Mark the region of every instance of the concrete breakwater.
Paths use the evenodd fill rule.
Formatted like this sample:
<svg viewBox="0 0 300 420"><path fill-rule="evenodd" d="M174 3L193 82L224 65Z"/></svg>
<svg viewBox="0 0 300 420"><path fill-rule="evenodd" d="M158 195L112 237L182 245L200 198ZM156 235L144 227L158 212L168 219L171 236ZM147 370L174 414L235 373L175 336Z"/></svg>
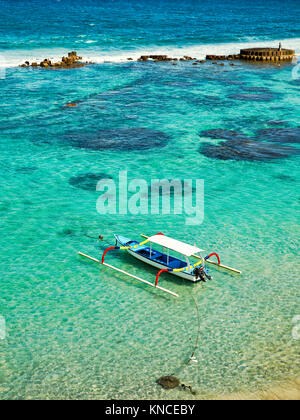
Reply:
<svg viewBox="0 0 300 420"><path fill-rule="evenodd" d="M240 59L244 60L259 61L267 61L271 62L284 61L292 61L295 56L295 51L287 49L282 49L280 45L279 48L254 48L242 49L240 52Z"/></svg>
<svg viewBox="0 0 300 420"><path fill-rule="evenodd" d="M283 49L280 43L279 48L249 48L240 50L240 54L224 56L225 55L207 55L206 60L224 61L225 60L241 60L256 61L271 62L288 61L292 61L295 56L295 51L288 49Z"/></svg>

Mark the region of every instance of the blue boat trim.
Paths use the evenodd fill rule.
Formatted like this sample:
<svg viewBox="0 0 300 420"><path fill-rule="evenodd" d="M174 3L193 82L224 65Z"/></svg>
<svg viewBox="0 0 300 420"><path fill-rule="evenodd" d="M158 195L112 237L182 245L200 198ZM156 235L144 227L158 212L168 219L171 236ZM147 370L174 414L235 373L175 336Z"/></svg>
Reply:
<svg viewBox="0 0 300 420"><path fill-rule="evenodd" d="M181 268L188 267L186 262L172 256L170 256L154 249L152 249L150 258L150 248L146 245L142 245L131 250L130 251L140 255L146 259L157 263L162 265L171 270ZM140 243L136 241L116 234L114 235L116 239L122 246L134 246ZM193 276L193 272L184 271L185 274ZM167 264L168 258L169 260L169 264Z"/></svg>

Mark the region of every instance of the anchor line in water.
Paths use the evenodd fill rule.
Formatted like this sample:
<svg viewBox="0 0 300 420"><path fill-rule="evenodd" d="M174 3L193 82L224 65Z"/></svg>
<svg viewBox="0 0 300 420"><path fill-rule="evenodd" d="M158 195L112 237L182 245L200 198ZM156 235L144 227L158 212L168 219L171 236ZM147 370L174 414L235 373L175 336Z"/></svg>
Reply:
<svg viewBox="0 0 300 420"><path fill-rule="evenodd" d="M196 352L197 351L200 339L201 326L200 323L200 314L198 305L196 300L193 294L191 294L192 300L193 298L194 305L196 309L197 317L197 335L194 347L192 352L188 360L181 365L182 366L177 369L177 372L179 372L185 367L190 364L190 363L193 359Z"/></svg>
<svg viewBox="0 0 300 420"><path fill-rule="evenodd" d="M191 296L193 300L197 315L197 325L198 323L197 331L197 335L194 347L189 359L184 362L183 363L179 368L175 370L178 374L187 366L191 363L190 362L194 360L194 356L198 347L200 339L201 326L200 323L200 314L198 305L196 300L193 294L191 294ZM182 389L187 389L191 392L192 396L197 394L190 385L185 385L184 383L180 383L179 379L175 377L175 372L170 375L171 378L174 378L178 380Z"/></svg>
<svg viewBox="0 0 300 420"><path fill-rule="evenodd" d="M84 236L90 238L90 239L94 239L104 243L110 246L111 246L111 243L107 242L109 241L104 240L104 239L103 235L99 235L98 237L91 236L86 234L84 234Z"/></svg>
<svg viewBox="0 0 300 420"><path fill-rule="evenodd" d="M194 301L197 313L197 321L198 325L197 336L194 349L190 357L191 360L194 357L195 353L198 348L199 343L200 339L200 331L201 327L200 322L200 314L198 305L196 300L193 294L191 295L193 300Z"/></svg>

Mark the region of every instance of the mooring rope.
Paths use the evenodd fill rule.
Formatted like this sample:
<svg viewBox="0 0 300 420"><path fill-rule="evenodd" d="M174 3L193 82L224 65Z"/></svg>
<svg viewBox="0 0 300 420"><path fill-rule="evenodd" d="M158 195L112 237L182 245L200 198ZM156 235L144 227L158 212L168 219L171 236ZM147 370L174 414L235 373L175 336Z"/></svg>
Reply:
<svg viewBox="0 0 300 420"><path fill-rule="evenodd" d="M198 349L198 344L199 346L201 328L200 321L200 313L198 305L196 300L193 294L191 295L193 300L194 301L197 313L197 319L198 327L197 336L194 349L190 357L191 362L192 361L195 355L196 350Z"/></svg>
<svg viewBox="0 0 300 420"><path fill-rule="evenodd" d="M198 348L200 339L201 330L200 317L200 313L198 304L192 292L191 295L194 305L196 309L197 323L197 334L195 342L192 353L188 359L182 363L182 365L177 368L174 373L173 373L169 376L174 377L175 377L175 373L176 371L177 376L183 369L189 365L192 361L197 363L197 359L195 359L195 354ZM192 386L183 384L179 381L182 388L185 389L189 389L192 395L196 395L196 393L192 388ZM184 280L185 279L181 278L183 284Z"/></svg>
<svg viewBox="0 0 300 420"><path fill-rule="evenodd" d="M84 234L84 236L89 238L92 239L99 240L99 241L111 246L111 243L110 243L105 240L104 239L103 235L99 235L98 237L91 236L86 234Z"/></svg>
<svg viewBox="0 0 300 420"><path fill-rule="evenodd" d="M191 294L196 310L197 318L197 335L194 347L192 352L189 358L176 370L178 373L184 368L189 365L192 361L197 362L197 361L195 358L195 354L197 350L199 345L201 329L200 318L200 313L199 309L198 304L193 294Z"/></svg>

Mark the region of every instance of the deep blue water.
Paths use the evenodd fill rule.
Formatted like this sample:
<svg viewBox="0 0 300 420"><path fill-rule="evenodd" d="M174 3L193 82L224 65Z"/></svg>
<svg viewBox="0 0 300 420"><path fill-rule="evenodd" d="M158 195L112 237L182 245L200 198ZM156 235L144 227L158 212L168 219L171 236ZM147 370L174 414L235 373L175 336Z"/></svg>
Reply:
<svg viewBox="0 0 300 420"><path fill-rule="evenodd" d="M78 1L0 1L0 216L0 316L6 320L6 338L0 341L0 398L144 398L181 399L194 397L180 388L166 392L155 383L157 377L174 372L198 392L196 399L244 390L255 391L299 376L299 340L292 339L293 318L299 314L299 271L296 263L299 249L299 76L297 61L280 66L263 66L239 62L217 66L207 63L195 66L188 62L171 63L129 62L125 58L151 52L180 56L186 54L201 58L207 53L237 53L242 46L263 45L277 46L279 41L300 53L300 1L209 1L114 2ZM113 244L112 233L120 233L138 239L141 235L162 232L220 254L222 261L243 271L241 278L211 268L214 280L206 284L191 285L164 275L160 284L179 293L180 299L166 298L119 275L77 257L78 250L97 257L107 246L85 236L103 234L106 241ZM120 169L127 170L129 179L205 179L205 208L203 224L197 226L186 225L184 215L99 215L96 210L96 181L104 176L117 181ZM60 57L75 49L87 60L92 59L96 64L72 70L46 70L17 67L26 60ZM130 256L110 254L109 262L153 282L156 271L133 262ZM200 340L196 353L198 364L184 365L192 351L197 333L197 316L192 295L197 301L201 316ZM67 102L76 102L76 108L65 107Z"/></svg>
<svg viewBox="0 0 300 420"><path fill-rule="evenodd" d="M0 48L6 49L15 48L31 48L52 47L73 48L76 40L79 48L84 48L86 40L76 38L84 34L96 41L94 46L109 51L161 45L180 46L201 43L217 43L246 41L256 39L273 40L275 36L281 38L295 38L300 36L300 25L299 21L300 5L298 0L274 0L266 2L251 0L244 2L237 0L225 0L181 1L177 0L149 1L83 1L70 0L54 1L49 0L41 1L13 1L9 0L0 2L1 35Z"/></svg>

